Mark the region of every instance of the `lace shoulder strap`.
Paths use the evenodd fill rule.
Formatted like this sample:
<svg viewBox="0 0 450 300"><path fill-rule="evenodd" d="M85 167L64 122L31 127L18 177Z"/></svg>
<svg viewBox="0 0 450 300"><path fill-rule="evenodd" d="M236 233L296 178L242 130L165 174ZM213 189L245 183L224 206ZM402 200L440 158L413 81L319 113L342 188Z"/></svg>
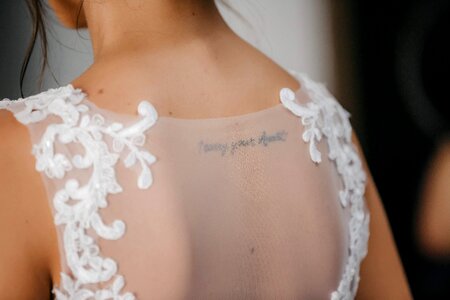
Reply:
<svg viewBox="0 0 450 300"><path fill-rule="evenodd" d="M69 84L58 88L51 89L29 97L12 100L6 98L0 101L0 109L10 110L19 122L28 126L32 133L33 147L32 152L36 159L36 170L45 174L43 178L49 194L55 224L58 228L58 234L64 248L61 252L65 262L62 266L61 285L52 289L57 299L113 299L131 300L136 298L132 293L121 291L125 284L125 278L118 273L117 262L112 258L103 256L97 243L97 239L116 240L124 235L126 227L124 221L116 219L107 225L101 217L100 210L108 206L107 195L120 193L122 189L115 175L115 165L121 160L127 169L136 166L142 168L136 185L141 189L149 188L153 181L150 166L157 158L141 146L145 143L145 132L154 125L158 117L153 105L143 100L138 107L139 117L130 124L125 124L105 118L100 111L89 102L84 101L85 93Z"/></svg>
<svg viewBox="0 0 450 300"><path fill-rule="evenodd" d="M39 122L47 118L48 115L53 114L58 114L62 110L64 110L63 107L75 106L82 101L84 94L79 90L73 90L69 84L58 88L52 88L37 94L24 98L20 98L13 100L6 98L0 101L0 109L6 109L12 112L19 122L26 125ZM86 106L82 105L77 107L77 112L82 112L87 110ZM70 121L70 117L74 117L72 111L72 116L66 115L65 116L59 115Z"/></svg>
<svg viewBox="0 0 450 300"><path fill-rule="evenodd" d="M328 159L334 162L341 179L343 188L339 192L339 197L342 207L350 209L349 235L350 243L348 247L349 255L346 266L337 290L332 293L331 300L354 299L358 287L360 263L366 257L369 232L369 222L370 218L364 198L367 176L364 171L360 155L356 146L352 141L352 127L349 119L351 115L337 100L326 87L323 83L312 80L307 74L293 70L289 70L299 81L311 100L304 105L297 103L295 92L288 88L282 89L280 93L280 99L286 108L299 117L304 128L301 138L309 144L311 158L314 163L320 163L323 158L316 146L321 139L325 138L328 145Z"/></svg>

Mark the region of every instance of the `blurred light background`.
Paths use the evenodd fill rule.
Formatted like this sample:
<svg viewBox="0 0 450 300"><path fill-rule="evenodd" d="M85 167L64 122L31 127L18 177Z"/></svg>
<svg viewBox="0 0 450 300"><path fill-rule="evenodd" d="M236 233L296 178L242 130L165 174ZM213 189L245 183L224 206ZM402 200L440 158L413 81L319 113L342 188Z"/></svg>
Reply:
<svg viewBox="0 0 450 300"><path fill-rule="evenodd" d="M449 49L446 42L449 38L450 0L404 0L375 2L351 0L244 0L226 1L236 12L219 2L219 7L230 26L244 38L287 69L296 69L307 73L314 79L323 82L352 115L351 119L354 129L359 136L390 221L415 299L450 299L450 256L436 258L426 253L417 241L416 228L421 206L419 200L426 167L442 137L448 134L449 97L445 90L449 81ZM93 61L88 32L84 30L75 31L66 29L57 24L55 17L51 15L49 19L49 64L43 85L40 89L37 85L40 52L37 46L25 78L25 96L53 87L68 83L82 73ZM24 1L0 1L0 98L16 98L20 97L19 82L20 67L31 32L31 26ZM450 218L450 211L443 211ZM450 203L450 192L446 198Z"/></svg>

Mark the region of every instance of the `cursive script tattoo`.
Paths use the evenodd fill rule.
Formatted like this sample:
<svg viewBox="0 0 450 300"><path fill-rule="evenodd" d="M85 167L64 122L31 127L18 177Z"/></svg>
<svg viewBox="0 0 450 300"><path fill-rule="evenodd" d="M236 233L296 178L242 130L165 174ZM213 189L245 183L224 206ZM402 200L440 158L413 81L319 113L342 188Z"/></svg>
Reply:
<svg viewBox="0 0 450 300"><path fill-rule="evenodd" d="M266 147L270 144L274 142L281 141L285 141L288 133L284 130L280 130L270 135L264 130L259 136L254 137L242 138L235 141L220 143L222 142L208 143L203 140L199 141L198 145L199 147L199 153L220 152L222 157L228 154L234 155L236 149L243 149L251 147L260 146Z"/></svg>

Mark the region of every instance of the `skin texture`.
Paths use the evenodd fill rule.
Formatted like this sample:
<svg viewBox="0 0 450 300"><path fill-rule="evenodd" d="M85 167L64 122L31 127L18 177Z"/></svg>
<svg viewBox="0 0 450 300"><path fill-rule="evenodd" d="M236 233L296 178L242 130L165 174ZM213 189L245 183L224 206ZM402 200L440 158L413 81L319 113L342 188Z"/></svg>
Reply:
<svg viewBox="0 0 450 300"><path fill-rule="evenodd" d="M0 298L5 300L14 299L49 299L49 293L52 284L51 279L52 262L58 258L56 233L48 203L39 173L34 170L34 159L30 153L31 146L27 129L16 121L11 113L4 111L0 111L0 135L2 139L0 146L1 157L0 162L0 249Z"/></svg>
<svg viewBox="0 0 450 300"><path fill-rule="evenodd" d="M429 161L427 171L423 179L421 195L421 200L418 211L417 234L419 244L424 253L431 257L448 259L450 256L450 189L448 184L450 177L450 138L446 137L438 145L433 156Z"/></svg>
<svg viewBox="0 0 450 300"><path fill-rule="evenodd" d="M77 0L68 0L64 1L56 0L47 0L53 10L57 16L60 23L64 26L71 29L80 28L86 28L87 26L86 17L83 9L81 9L81 1Z"/></svg>
<svg viewBox="0 0 450 300"><path fill-rule="evenodd" d="M139 99L150 99L161 115L183 118L205 118L238 115L263 109L279 103L279 89L283 87L298 88L297 81L270 59L237 36L226 24L211 0L155 0L97 1L85 0L83 16L91 34L95 63L71 83L75 86L82 88L93 102L103 108L124 113L135 114ZM34 161L30 153L31 146L25 127L17 123L9 112L0 112L0 132L2 139L0 146L0 171L0 249L5 250L0 252L0 295L8 295L12 299L49 299L51 286L59 283L60 269L56 234L47 198L40 177L34 169ZM371 214L371 232L368 255L362 265L360 286L357 299L411 299L409 288L376 187L370 175L366 195ZM79 1L51 0L50 4L54 7L62 23L73 28L74 9L78 10Z"/></svg>
<svg viewBox="0 0 450 300"><path fill-rule="evenodd" d="M364 169L367 175L367 181L365 195L370 214L370 223L369 227L370 233L368 247L368 253L361 265L361 269L360 274L361 278L356 299L381 299L394 300L412 299L412 297L399 255L398 254L395 243L385 211L375 183L371 173L358 138L353 130L352 139L358 150L362 159Z"/></svg>

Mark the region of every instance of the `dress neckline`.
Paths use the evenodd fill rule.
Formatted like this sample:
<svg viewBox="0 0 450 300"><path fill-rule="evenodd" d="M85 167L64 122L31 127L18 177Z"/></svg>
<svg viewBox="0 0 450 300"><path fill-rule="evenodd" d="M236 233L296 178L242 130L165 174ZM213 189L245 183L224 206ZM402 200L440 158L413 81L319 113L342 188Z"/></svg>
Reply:
<svg viewBox="0 0 450 300"><path fill-rule="evenodd" d="M304 92L303 83L301 79L300 74L296 74L292 71L290 71L299 84L298 88L294 90L288 87L283 87L279 89L279 103L265 108L254 111L235 115L219 117L191 118L174 117L165 115L160 115L158 111L150 100L144 99L139 100L135 114L124 113L101 107L93 101L89 99L89 95L82 88L76 87L71 83L61 87L69 90L69 93L79 92L83 96L81 101L93 107L97 110L110 114L118 115L133 118L137 118L140 105L152 106L157 115L158 122L161 122L178 125L200 125L216 123L225 123L242 122L248 120L258 119L265 116L282 109L284 105L281 101L281 93L286 92L287 91L293 95L297 95Z"/></svg>

